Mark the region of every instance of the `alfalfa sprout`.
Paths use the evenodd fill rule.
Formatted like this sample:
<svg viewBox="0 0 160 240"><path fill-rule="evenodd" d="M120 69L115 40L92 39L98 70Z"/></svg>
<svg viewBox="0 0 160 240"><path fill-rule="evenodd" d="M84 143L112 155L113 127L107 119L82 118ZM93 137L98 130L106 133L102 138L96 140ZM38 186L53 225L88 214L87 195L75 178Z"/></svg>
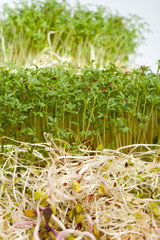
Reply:
<svg viewBox="0 0 160 240"><path fill-rule="evenodd" d="M80 152L75 153L62 147L62 144L58 144L58 140L54 140L51 135L45 134L46 139L45 143L36 144L14 141L14 144L6 144L1 152L1 158L4 162L0 170L0 180L1 184L0 193L0 219L1 239L55 239L60 240L64 239L69 240L74 239L78 240L83 239L103 240L110 239L114 240L119 239L125 240L132 239L148 239L155 240L160 238L160 203L159 199L160 193L160 184L159 180L160 168L158 160L160 145L136 145L128 146L114 150L104 149L101 151L87 151L86 148ZM129 154L125 153L127 148L132 149Z"/></svg>

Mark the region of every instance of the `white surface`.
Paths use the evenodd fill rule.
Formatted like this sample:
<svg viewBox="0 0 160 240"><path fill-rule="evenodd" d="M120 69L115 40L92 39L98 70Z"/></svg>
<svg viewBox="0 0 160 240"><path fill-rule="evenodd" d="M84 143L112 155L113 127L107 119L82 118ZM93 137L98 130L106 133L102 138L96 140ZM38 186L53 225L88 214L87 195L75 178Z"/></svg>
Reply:
<svg viewBox="0 0 160 240"><path fill-rule="evenodd" d="M157 69L157 62L159 58L160 60L160 0L97 0L79 0L80 3L84 5L89 3L93 7L97 5L101 5L107 7L109 7L112 11L114 14L117 10L121 16L122 15L126 16L130 13L132 14L136 14L141 17L142 17L144 21L146 21L149 25L151 32L146 34L145 37L147 38L145 44L142 45L138 50L136 60L135 59L136 64L150 66L155 73ZM1 7L3 3L8 3L10 4L14 1L10 0L0 0L0 5ZM67 0L71 5L75 5L76 4L76 0Z"/></svg>

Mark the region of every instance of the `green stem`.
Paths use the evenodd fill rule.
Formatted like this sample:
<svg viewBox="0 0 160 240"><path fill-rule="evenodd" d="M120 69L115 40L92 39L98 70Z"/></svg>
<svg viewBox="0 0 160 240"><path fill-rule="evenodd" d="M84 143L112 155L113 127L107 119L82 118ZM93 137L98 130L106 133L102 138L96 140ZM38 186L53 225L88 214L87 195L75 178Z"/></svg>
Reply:
<svg viewBox="0 0 160 240"><path fill-rule="evenodd" d="M92 109L88 123L87 130L85 131L88 131L90 126L91 120L93 116L95 106L96 100L95 96L94 98L93 105L92 104Z"/></svg>
<svg viewBox="0 0 160 240"><path fill-rule="evenodd" d="M83 131L85 131L85 123L86 111L88 103L86 100L84 107L83 116L82 130Z"/></svg>

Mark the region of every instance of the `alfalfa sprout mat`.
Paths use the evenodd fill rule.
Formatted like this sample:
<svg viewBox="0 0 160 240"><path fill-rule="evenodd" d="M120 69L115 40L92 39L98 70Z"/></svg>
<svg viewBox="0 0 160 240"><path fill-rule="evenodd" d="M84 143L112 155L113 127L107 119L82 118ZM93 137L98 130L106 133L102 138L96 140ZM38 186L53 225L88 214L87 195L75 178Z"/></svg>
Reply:
<svg viewBox="0 0 160 240"><path fill-rule="evenodd" d="M153 240L160 239L160 182L159 178L160 174L159 153L160 145L150 144L143 144L126 146L115 150L104 149L100 151L89 151L86 147L80 146L77 152L69 151L70 146L61 141L54 140L50 134L45 134L46 142L34 144L15 141L9 138L3 137L3 141L10 140L11 144L2 144L0 156L1 160L0 166L0 239L6 240L21 239L48 240L52 239L61 240L79 240L83 239L122 240Z"/></svg>

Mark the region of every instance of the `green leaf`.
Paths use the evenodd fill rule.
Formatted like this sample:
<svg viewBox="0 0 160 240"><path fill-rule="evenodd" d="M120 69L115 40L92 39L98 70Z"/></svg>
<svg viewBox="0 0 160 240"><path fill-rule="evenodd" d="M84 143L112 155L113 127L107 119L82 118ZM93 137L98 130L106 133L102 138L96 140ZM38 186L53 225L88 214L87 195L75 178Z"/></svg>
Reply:
<svg viewBox="0 0 160 240"><path fill-rule="evenodd" d="M105 195L107 191L106 186L105 187L102 183L101 185L98 189L98 194L101 195Z"/></svg>
<svg viewBox="0 0 160 240"><path fill-rule="evenodd" d="M160 209L156 204L152 203L150 203L151 208L155 216L158 217L160 216Z"/></svg>
<svg viewBox="0 0 160 240"><path fill-rule="evenodd" d="M42 201L46 199L48 197L47 194L40 190L37 190L36 192L35 190L34 197L35 200L40 200L41 198Z"/></svg>
<svg viewBox="0 0 160 240"><path fill-rule="evenodd" d="M74 210L73 208L70 212L69 217L70 221L74 216Z"/></svg>
<svg viewBox="0 0 160 240"><path fill-rule="evenodd" d="M85 216L86 215L79 215L81 216L76 216L75 221L76 224L81 223L83 220Z"/></svg>
<svg viewBox="0 0 160 240"><path fill-rule="evenodd" d="M78 237L74 236L76 237L72 236L70 236L65 239L67 240L73 240Z"/></svg>
<svg viewBox="0 0 160 240"><path fill-rule="evenodd" d="M84 212L84 210L81 204L79 203L76 205L75 206L76 212L79 213Z"/></svg>
<svg viewBox="0 0 160 240"><path fill-rule="evenodd" d="M36 214L34 210L32 210L28 209L24 211L24 215L28 217L32 217L36 216Z"/></svg>
<svg viewBox="0 0 160 240"><path fill-rule="evenodd" d="M99 151L103 150L103 145L101 143L99 146L98 144L97 151Z"/></svg>
<svg viewBox="0 0 160 240"><path fill-rule="evenodd" d="M122 130L123 133L125 133L129 131L131 132L131 130L127 127L123 127Z"/></svg>
<svg viewBox="0 0 160 240"><path fill-rule="evenodd" d="M73 180L72 183L73 189L77 192L79 192L81 190L80 187L79 183L75 180Z"/></svg>

